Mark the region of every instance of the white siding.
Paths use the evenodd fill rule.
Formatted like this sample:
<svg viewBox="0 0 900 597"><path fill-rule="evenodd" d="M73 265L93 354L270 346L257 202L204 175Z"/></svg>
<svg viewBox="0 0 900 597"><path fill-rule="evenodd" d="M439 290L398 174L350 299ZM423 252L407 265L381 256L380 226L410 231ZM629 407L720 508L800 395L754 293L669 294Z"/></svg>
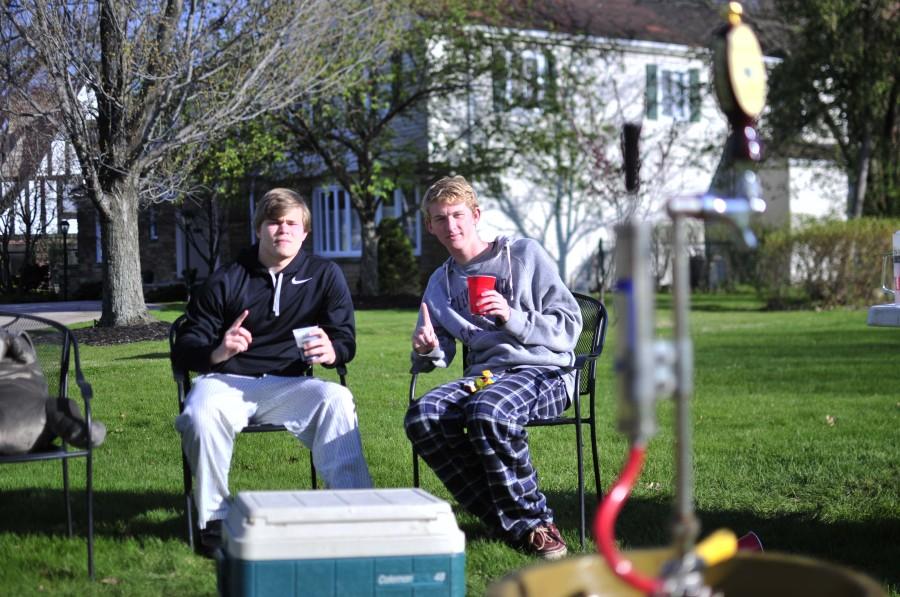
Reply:
<svg viewBox="0 0 900 597"><path fill-rule="evenodd" d="M625 122L642 121L642 187L637 215L665 222L664 206L669 197L706 192L720 157L728 131L727 121L719 109L710 83L709 52L671 44L596 39L591 55L590 75L596 78L594 96L582 98L581 105L602 103L601 120L620 131ZM779 191L778 196L773 196L773 216L780 220L788 220L787 213L823 216L841 214L847 180L828 163L792 160L779 166L786 172L770 174L766 188ZM648 118L644 107L648 65L655 65L657 74L666 71L686 72L695 69L694 77L699 79L700 99L697 121L674 118L665 114L659 97L655 119ZM459 134L459 123L465 122L473 106L482 112L491 109L491 81L476 81L468 107L465 98L435 98L429 107L430 153L436 159L451 157L437 154L437 148ZM612 227L626 215L621 208L610 208L602 213L603 223L568 254L569 283L603 238L607 249L614 244ZM486 208L479 228L486 239L515 231L512 222L498 209L491 207L491 198L481 192ZM565 61L569 49L552 35L540 32L526 32L534 43L550 44L558 65ZM506 178L509 194L524 199L541 191L520 180ZM605 149L607 157L614 162L621 160L619 142L616 138ZM551 232L544 244L552 254L555 241ZM440 44L435 44L434 51L441 52ZM671 147L664 159L667 144Z"/></svg>

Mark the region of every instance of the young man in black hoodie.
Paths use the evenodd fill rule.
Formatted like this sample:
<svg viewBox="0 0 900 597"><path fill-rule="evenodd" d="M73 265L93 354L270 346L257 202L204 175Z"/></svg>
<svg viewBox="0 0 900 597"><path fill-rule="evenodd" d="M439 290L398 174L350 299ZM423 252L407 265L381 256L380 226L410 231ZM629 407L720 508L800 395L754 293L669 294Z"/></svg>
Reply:
<svg viewBox="0 0 900 597"><path fill-rule="evenodd" d="M343 275L336 264L300 250L310 228L310 211L301 196L289 189L278 188L268 191L256 208L254 223L259 243L242 252L235 262L214 272L188 305L187 319L175 345L174 357L183 367L202 373L194 381L183 411L175 423L196 480L195 496L203 545L215 548L228 507L228 476L236 433L250 423L282 424L312 451L313 463L327 486L331 489L372 487L372 482L363 455L353 399L349 390L338 384L303 375L310 364L332 367L350 361L356 353L353 304ZM296 343L294 329L316 326L306 337L301 350Z"/></svg>

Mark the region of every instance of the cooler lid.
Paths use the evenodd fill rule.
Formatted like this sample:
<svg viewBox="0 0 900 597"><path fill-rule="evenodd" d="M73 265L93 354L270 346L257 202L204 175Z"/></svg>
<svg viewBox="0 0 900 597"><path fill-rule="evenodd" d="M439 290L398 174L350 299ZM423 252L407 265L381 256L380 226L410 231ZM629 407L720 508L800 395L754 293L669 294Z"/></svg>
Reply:
<svg viewBox="0 0 900 597"><path fill-rule="evenodd" d="M337 522L355 521L430 520L453 513L448 503L420 489L404 488L398 489L321 490L293 491L253 491L239 492L233 507L239 511L247 522L252 525Z"/></svg>

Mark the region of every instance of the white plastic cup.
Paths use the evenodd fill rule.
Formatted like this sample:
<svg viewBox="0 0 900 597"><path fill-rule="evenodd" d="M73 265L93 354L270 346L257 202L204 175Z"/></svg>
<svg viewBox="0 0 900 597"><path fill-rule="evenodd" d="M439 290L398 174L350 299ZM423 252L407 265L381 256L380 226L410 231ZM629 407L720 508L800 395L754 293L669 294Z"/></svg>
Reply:
<svg viewBox="0 0 900 597"><path fill-rule="evenodd" d="M303 353L303 349L306 342L313 336L315 336L320 329L319 326L308 326L305 327L293 329L296 345L301 354L306 362L310 362Z"/></svg>

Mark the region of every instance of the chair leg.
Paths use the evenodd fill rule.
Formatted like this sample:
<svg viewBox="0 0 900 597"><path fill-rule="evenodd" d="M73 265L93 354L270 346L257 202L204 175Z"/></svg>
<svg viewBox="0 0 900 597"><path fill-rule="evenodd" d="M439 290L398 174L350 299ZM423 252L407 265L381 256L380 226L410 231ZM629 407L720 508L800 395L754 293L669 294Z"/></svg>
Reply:
<svg viewBox="0 0 900 597"><path fill-rule="evenodd" d="M194 526L192 506L193 506L192 493L192 478L189 464L182 448L181 448L183 472L183 481L185 504L185 512L187 525L188 544L193 551L195 547L194 534Z"/></svg>
<svg viewBox="0 0 900 597"><path fill-rule="evenodd" d="M313 490L317 489L317 478L315 466L313 460L312 453L310 450L310 458L311 480L311 486Z"/></svg>
<svg viewBox="0 0 900 597"><path fill-rule="evenodd" d="M86 480L87 522L87 541L88 571L91 581L95 580L94 556L94 527L93 504L93 490L92 475L93 471L92 462L92 453L90 449L86 458Z"/></svg>
<svg viewBox="0 0 900 597"><path fill-rule="evenodd" d="M603 498L600 463L598 453L596 431L596 415L592 412L589 422L593 463L594 475L596 491L596 499L598 504Z"/></svg>
<svg viewBox="0 0 900 597"><path fill-rule="evenodd" d="M415 448L415 445L411 443L413 471L413 485L416 489L420 487L420 477L418 455ZM409 407L415 402L417 377L418 377L418 373L413 373L410 378L409 395Z"/></svg>
<svg viewBox="0 0 900 597"><path fill-rule="evenodd" d="M188 541L190 549L193 551L195 548L193 510L193 500L190 494L185 494L185 507L187 526Z"/></svg>
<svg viewBox="0 0 900 597"><path fill-rule="evenodd" d="M577 467L578 465L578 488L579 510L579 538L581 551L584 551L585 547L586 514L585 503L584 470L583 441L582 424L576 421Z"/></svg>
<svg viewBox="0 0 900 597"><path fill-rule="evenodd" d="M64 496L66 512L68 537L73 537L73 523L70 493L68 463L68 459L63 458L62 461Z"/></svg>

